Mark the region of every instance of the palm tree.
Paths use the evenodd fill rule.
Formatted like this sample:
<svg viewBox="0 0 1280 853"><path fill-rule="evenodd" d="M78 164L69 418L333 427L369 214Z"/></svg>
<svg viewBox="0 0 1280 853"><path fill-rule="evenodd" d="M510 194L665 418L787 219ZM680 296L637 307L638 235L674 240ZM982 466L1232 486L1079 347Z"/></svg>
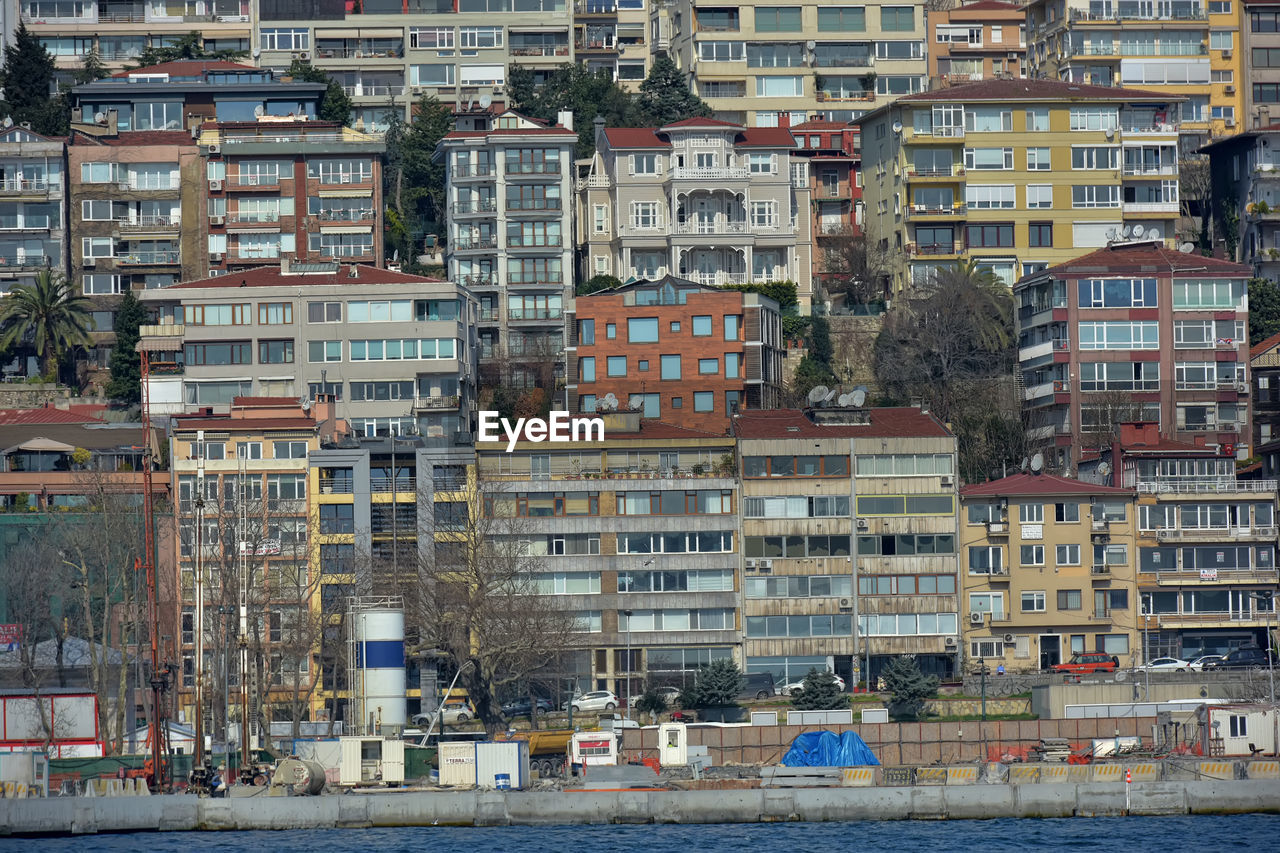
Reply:
<svg viewBox="0 0 1280 853"><path fill-rule="evenodd" d="M56 376L58 362L64 354L77 346L87 346L92 343L88 333L91 323L88 299L76 292L62 274L47 269L38 273L34 283L15 285L0 305L0 348L11 347L30 338L42 362L42 374Z"/></svg>

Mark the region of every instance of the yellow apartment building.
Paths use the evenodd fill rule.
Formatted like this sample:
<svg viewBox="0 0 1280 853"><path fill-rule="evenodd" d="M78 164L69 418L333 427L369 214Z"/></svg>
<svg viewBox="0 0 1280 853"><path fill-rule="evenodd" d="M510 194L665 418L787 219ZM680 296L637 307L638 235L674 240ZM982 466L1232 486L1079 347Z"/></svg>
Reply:
<svg viewBox="0 0 1280 853"><path fill-rule="evenodd" d="M1135 586L1137 555L1135 543L1135 491L1072 480L1044 473L1023 473L962 488L961 558L963 643L967 671L982 659L991 670L1002 664L1008 671L1045 669L1080 652L1103 651L1118 658L1122 668L1142 660L1139 630L1139 603Z"/></svg>
<svg viewBox="0 0 1280 853"><path fill-rule="evenodd" d="M1020 77L1025 75L1026 46L1025 15L1020 4L1003 0L978 0L927 13L930 87L935 88L1001 77Z"/></svg>

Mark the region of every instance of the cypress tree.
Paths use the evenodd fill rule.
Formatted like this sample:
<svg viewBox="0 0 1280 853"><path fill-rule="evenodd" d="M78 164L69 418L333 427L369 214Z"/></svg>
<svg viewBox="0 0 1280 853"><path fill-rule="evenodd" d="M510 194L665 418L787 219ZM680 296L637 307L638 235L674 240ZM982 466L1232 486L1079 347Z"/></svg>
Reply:
<svg viewBox="0 0 1280 853"><path fill-rule="evenodd" d="M42 117L48 109L54 89L55 71L54 59L36 37L27 30L24 24L20 24L14 34L12 42L5 48L3 66L0 70L0 83L4 90L3 110L16 123L29 122L37 132L44 132L37 124L43 124Z"/></svg>
<svg viewBox="0 0 1280 853"><path fill-rule="evenodd" d="M110 399L130 404L140 403L140 365L136 347L140 337L139 327L147 321L147 311L131 291L126 293L116 313L114 324L116 339L109 361L111 379L106 388L106 394Z"/></svg>
<svg viewBox="0 0 1280 853"><path fill-rule="evenodd" d="M641 85L638 106L645 123L657 127L679 120L694 117L707 117L711 115L711 108L691 90L687 79L668 56L662 55L655 59L648 75Z"/></svg>
<svg viewBox="0 0 1280 853"><path fill-rule="evenodd" d="M804 680L803 687L792 691L792 706L798 710L830 710L848 707L848 700L844 693L840 690L834 677L829 671L819 671L816 667L810 669Z"/></svg>

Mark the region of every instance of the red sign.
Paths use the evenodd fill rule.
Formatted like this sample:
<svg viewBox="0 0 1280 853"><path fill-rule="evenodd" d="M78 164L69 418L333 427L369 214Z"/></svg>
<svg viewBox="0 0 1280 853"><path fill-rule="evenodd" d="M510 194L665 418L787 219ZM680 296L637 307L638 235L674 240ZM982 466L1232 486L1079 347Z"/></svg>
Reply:
<svg viewBox="0 0 1280 853"><path fill-rule="evenodd" d="M22 634L22 624L0 624L0 651L16 651L21 642Z"/></svg>

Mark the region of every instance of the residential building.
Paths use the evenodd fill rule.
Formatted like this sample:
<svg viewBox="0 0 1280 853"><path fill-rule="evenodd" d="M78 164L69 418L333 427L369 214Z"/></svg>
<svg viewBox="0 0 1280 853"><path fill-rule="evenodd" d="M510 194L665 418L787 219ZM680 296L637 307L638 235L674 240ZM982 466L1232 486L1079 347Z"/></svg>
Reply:
<svg viewBox="0 0 1280 853"><path fill-rule="evenodd" d="M1081 470L1081 476L1138 489L1137 584L1142 603L1143 643L1149 658L1170 655L1188 659L1207 653L1223 654L1241 646L1267 646L1269 629L1276 625L1274 601L1262 594L1275 589L1280 578L1275 562L1277 481L1236 479L1235 460L1214 450L1165 439L1154 422L1121 424L1117 442Z"/></svg>
<svg viewBox="0 0 1280 853"><path fill-rule="evenodd" d="M891 283L896 293L912 282L928 282L940 267L971 260L993 272L1007 283L1079 255L1081 249L1101 247L1127 227L1157 240L1173 240L1179 215L1177 128L1173 118L1179 96L1120 88L1044 80L986 80L904 97L862 118L862 173L867 235L899 259Z"/></svg>
<svg viewBox="0 0 1280 853"><path fill-rule="evenodd" d="M1264 447L1280 440L1280 333L1265 339L1250 347L1250 372L1252 376L1253 430L1252 437L1255 455L1266 457L1280 447L1264 452ZM1276 471L1267 469L1267 476L1276 475Z"/></svg>
<svg viewBox="0 0 1280 853"><path fill-rule="evenodd" d="M141 4L132 0L106 0L100 3L86 3L73 0L19 0L20 19L53 56L57 67L69 81L94 49L109 68L118 69L137 59L146 47L168 45L194 31L199 33L201 47L208 51L233 50L248 53L258 4L249 0L196 0L192 3L174 2Z"/></svg>
<svg viewBox="0 0 1280 853"><path fill-rule="evenodd" d="M1177 121L1186 152L1193 150L1213 136L1233 132L1242 103L1237 90L1237 78L1242 78L1239 12L1230 1L1175 0L1157 5L1136 0L1041 0L1032 0L1026 7L1028 39L1028 75L1096 86L1129 86L1143 90L1161 92L1183 102Z"/></svg>
<svg viewBox="0 0 1280 853"><path fill-rule="evenodd" d="M1158 423L1159 434L1169 439L1214 448L1224 457L1245 459L1251 455L1250 382L1248 372L1248 268L1232 262L1174 251L1154 242L1118 243L1021 279L1014 287L1019 365L1025 386L1024 409L1032 439L1043 443L1051 468L1071 472L1087 450L1109 446L1120 422L1135 419Z"/></svg>
<svg viewBox="0 0 1280 853"><path fill-rule="evenodd" d="M318 578L320 607L327 621L339 626L353 596L396 596L412 601L424 569L434 565L436 543L451 542L467 517L474 492L474 449L447 440L390 436L321 441L321 448L308 454L308 471L315 546L309 551L312 577ZM315 705L326 710L329 719L353 722L348 666L348 649L340 630L324 634L320 650L321 682L317 689ZM434 668L414 658L406 661L408 714L431 708L421 700L435 697Z"/></svg>
<svg viewBox="0 0 1280 853"><path fill-rule="evenodd" d="M919 408L745 411L732 421L741 467L744 573L744 648L747 672L771 671L776 681L802 678L811 667L828 668L851 684L876 678L895 656L913 654L924 672L950 677L959 672L960 602L956 556L955 437L935 416Z"/></svg>
<svg viewBox="0 0 1280 853"><path fill-rule="evenodd" d="M159 325L148 329L171 330L178 341L173 361L150 379L152 411L174 413L212 406L221 409L242 396L314 399L322 395L334 395L337 415L350 423L356 436L421 435L437 439L472 433L476 375L475 300L468 290L446 282L368 266L321 263L296 264L285 259L280 266L262 267L144 292L139 297L157 316Z"/></svg>
<svg viewBox="0 0 1280 853"><path fill-rule="evenodd" d="M788 280L796 282L801 313L809 313L813 300L809 164L792 160L795 138L784 128L753 128L714 119L695 118L678 121L661 128L607 128L597 121L596 152L578 178L578 236L583 266L578 272L584 279L599 274L654 280L669 274L708 285Z"/></svg>
<svg viewBox="0 0 1280 853"><path fill-rule="evenodd" d="M575 0L573 7L574 37L574 58L591 71L609 73L625 88L634 92L647 75L653 54L648 45L649 13L643 0ZM533 55L525 48L521 55Z"/></svg>
<svg viewBox="0 0 1280 853"><path fill-rule="evenodd" d="M510 453L505 440L476 443L481 493L493 515L488 528L496 535L519 538L531 563L532 584L548 607L575 614L581 642L568 648L557 675L573 679L580 689L612 689L621 697L638 697L646 686L688 685L699 667L719 658L741 658L739 500L733 462L733 438L641 418L639 412L604 413L604 439L561 446L520 441Z"/></svg>
<svg viewBox="0 0 1280 853"><path fill-rule="evenodd" d="M446 226L448 237L446 261L450 279L473 290L480 304L480 359L496 378L491 384L550 387L552 378L540 374L537 366L557 363L564 346L562 310L573 292L572 199L572 163L578 136L572 129L571 114L562 113L562 124L550 126L512 112L481 114L460 119L456 130L444 136L435 154L445 161Z"/></svg>
<svg viewBox="0 0 1280 853"><path fill-rule="evenodd" d="M294 59L306 59L333 75L355 102L356 120L375 133L386 129L389 114L398 110L407 119L414 104L426 93L455 108L504 101L508 67L518 65L531 69L539 83L547 73L575 60L575 7L569 0L528 0L515 5L509 0L464 0L443 4L421 0L363 0L357 4L345 0L286 0L261 7L254 48L257 63L265 67L287 69ZM581 33L584 56L604 58L604 37L588 38L586 18Z"/></svg>
<svg viewBox="0 0 1280 853"><path fill-rule="evenodd" d="M207 235L207 268L196 277L232 272L288 256L299 262L334 262L383 265L382 156L387 148L381 136L364 133L334 123L296 118L262 116L256 120L207 122L200 127L197 140L206 171L205 210L194 212Z"/></svg>
<svg viewBox="0 0 1280 853"><path fill-rule="evenodd" d="M1247 129L1267 128L1273 124L1273 118L1280 118L1280 3L1275 0L1240 0L1241 29L1243 42L1241 52L1243 73L1237 88L1244 103L1244 117L1241 123Z"/></svg>
<svg viewBox="0 0 1280 853"><path fill-rule="evenodd" d="M928 35L927 46L930 80L933 88L1001 77L1026 77L1026 20L1022 5L1002 0L964 0L950 9L930 10L927 14Z"/></svg>
<svg viewBox="0 0 1280 853"><path fill-rule="evenodd" d="M668 276L653 282L637 282L573 299L566 317L566 394L568 411L587 413L622 408L637 410L647 419L658 419L714 434L726 432L734 411L777 408L781 399L783 354L778 303L759 294L728 291Z"/></svg>
<svg viewBox="0 0 1280 853"><path fill-rule="evenodd" d="M812 276L815 287L822 291L828 272L827 251L839 253L843 243L861 230L863 219L860 161L860 130L857 125L814 119L790 127L796 146L792 152L793 162L800 163L807 162L810 204L809 233L813 235Z"/></svg>
<svg viewBox="0 0 1280 853"><path fill-rule="evenodd" d="M66 145L64 139L42 136L20 125L0 129L0 203L0 216L7 234L0 241L0 297L17 284L34 282L37 272L46 268L65 275L67 270L66 191Z"/></svg>
<svg viewBox="0 0 1280 853"><path fill-rule="evenodd" d="M340 429L328 398L301 406L296 398L237 396L220 415L208 410L172 418L170 434L171 487L177 499L173 520L178 559L180 683L174 700L186 720L194 720L198 631L203 632L206 733L214 733L228 717L223 701L239 720L240 690L249 690L250 731L257 735L257 720L292 719L291 713L308 715L320 672L312 654L320 646L319 583L308 571L313 543L308 497L308 454L319 448L320 436ZM248 671L239 652L242 636L248 643ZM248 608L248 631L238 622L241 605Z"/></svg>
<svg viewBox="0 0 1280 853"><path fill-rule="evenodd" d="M314 118L325 91L325 84L285 79L281 71L221 60L195 60L170 62L118 72L109 77L75 86L71 91L76 121L106 126L110 121L118 131L193 130L207 121L252 121L258 116L306 116Z"/></svg>
<svg viewBox="0 0 1280 853"><path fill-rule="evenodd" d="M1201 149L1208 157L1213 206L1218 234L1223 234L1222 211L1229 209L1238 217L1238 236L1234 259L1251 265L1256 275L1274 280L1280 273L1280 154L1273 146L1280 145L1280 124L1262 126L1214 141Z"/></svg>
<svg viewBox="0 0 1280 853"><path fill-rule="evenodd" d="M90 300L95 320L94 347L87 357L90 381L103 386L108 380L109 355L114 344L114 314L124 293L158 289L203 276L207 271L198 227L203 183L202 167L193 136L185 130L116 131L114 126L86 128L77 123L67 143L69 228L72 239L69 256L72 283Z"/></svg>
<svg viewBox="0 0 1280 853"><path fill-rule="evenodd" d="M715 117L734 124L755 127L783 127L805 121L815 115L825 120L849 122L871 107L927 88L925 3L914 0L891 0L862 5L832 6L822 3L783 6L753 2L732 4L710 0L683 0L655 6L652 13L653 51L667 51L679 67L692 77L697 93L713 108Z"/></svg>
<svg viewBox="0 0 1280 853"><path fill-rule="evenodd" d="M1137 564L1135 491L1074 480L1040 472L1018 474L960 489L964 520L960 536L967 571L963 571L964 647L968 668L1005 666L1006 671L1048 669L1077 653L1100 651L1116 657L1123 668L1152 658L1141 651L1139 604L1135 583Z"/></svg>

